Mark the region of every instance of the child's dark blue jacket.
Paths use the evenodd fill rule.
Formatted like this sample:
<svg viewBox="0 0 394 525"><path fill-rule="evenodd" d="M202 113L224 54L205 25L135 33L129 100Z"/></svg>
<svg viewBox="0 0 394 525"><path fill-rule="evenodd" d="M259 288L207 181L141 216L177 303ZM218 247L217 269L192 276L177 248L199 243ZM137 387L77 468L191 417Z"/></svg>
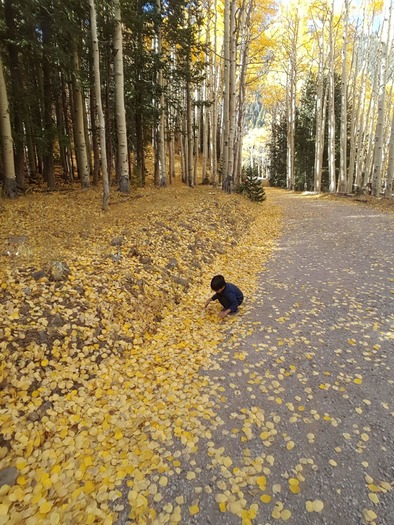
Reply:
<svg viewBox="0 0 394 525"><path fill-rule="evenodd" d="M211 298L212 301L219 300L220 304L222 305L224 309L229 309L233 312L235 312L240 304L242 303L244 298L243 294L239 288L233 284L227 282L223 291L219 293L215 293Z"/></svg>

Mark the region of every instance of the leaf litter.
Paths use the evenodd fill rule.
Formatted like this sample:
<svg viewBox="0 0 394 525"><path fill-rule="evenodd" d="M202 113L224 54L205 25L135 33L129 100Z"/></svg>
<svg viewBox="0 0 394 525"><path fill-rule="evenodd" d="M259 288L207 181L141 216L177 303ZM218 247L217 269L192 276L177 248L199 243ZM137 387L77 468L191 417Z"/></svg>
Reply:
<svg viewBox="0 0 394 525"><path fill-rule="evenodd" d="M1 411L0 475L11 470L15 478L0 485L0 524L111 524L126 507L122 494L127 486L130 523L181 522L183 499L164 503L160 515L155 509L170 478L179 474L185 461L189 461L188 480L201 469L192 461L202 439L209 439L221 422L215 405L223 396L219 386L198 371L217 365L212 360L225 336L225 328L237 322L237 317L220 321L217 308L202 309L212 275L221 273L241 287L247 297L254 293L257 273L269 257L281 228L280 209L276 205L251 203L236 195L229 196L211 188L171 188L163 190L140 190L135 198L116 196L106 214L98 210L98 195L95 191L32 196L4 204L1 240L6 249L1 253L0 348ZM256 507L245 511L244 502L232 497L218 503L248 521L256 515ZM232 459L214 448L211 452L226 473L232 468ZM199 514L198 498L187 508L191 516ZM287 521L291 512L278 506L274 512ZM53 263L65 270L57 276ZM259 488L266 488L260 475Z"/></svg>

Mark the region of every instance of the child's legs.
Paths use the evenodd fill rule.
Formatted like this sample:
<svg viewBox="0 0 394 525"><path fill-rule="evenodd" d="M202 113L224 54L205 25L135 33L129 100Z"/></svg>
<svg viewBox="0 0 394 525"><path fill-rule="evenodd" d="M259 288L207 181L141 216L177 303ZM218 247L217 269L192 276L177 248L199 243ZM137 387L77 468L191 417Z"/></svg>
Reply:
<svg viewBox="0 0 394 525"><path fill-rule="evenodd" d="M226 300L226 298L222 297L224 298L219 298L219 301L223 308L225 310L229 308L231 303L229 302L231 301Z"/></svg>

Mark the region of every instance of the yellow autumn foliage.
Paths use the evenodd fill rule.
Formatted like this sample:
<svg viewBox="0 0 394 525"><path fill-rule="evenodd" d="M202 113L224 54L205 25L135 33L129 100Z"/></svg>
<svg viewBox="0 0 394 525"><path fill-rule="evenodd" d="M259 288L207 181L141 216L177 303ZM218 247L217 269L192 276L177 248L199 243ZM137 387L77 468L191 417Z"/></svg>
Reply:
<svg viewBox="0 0 394 525"><path fill-rule="evenodd" d="M217 304L203 310L212 275L220 273L239 285L247 297L244 308L248 309L256 282L256 275L269 255L280 228L280 213L272 203L254 204L238 195L227 195L210 187L190 189L177 186L159 191L146 188L129 196L115 195L106 214L99 210L100 195L93 190L30 196L4 204L0 239L7 248L1 255L0 350L1 404L0 423L3 440L0 457L0 470L10 467L17 469L17 482L1 494L0 523L52 523L114 523L122 483L128 486L131 521L144 524L155 519L156 513L149 503L161 501L160 487L166 487L170 470L179 468L180 451L196 452L201 438L210 437L210 426L216 417L212 396L221 396L220 390L198 371L211 367L211 356L219 352L226 328L238 319L219 320ZM50 265L61 260L69 270L61 279L54 280ZM10 237L26 236L23 253L12 251ZM233 460L215 451L218 463L229 469ZM167 509L173 523L180 522L180 506ZM199 513L197 503L187 509L191 516ZM236 501L230 505L240 516L242 509ZM170 452L175 441L179 450Z"/></svg>

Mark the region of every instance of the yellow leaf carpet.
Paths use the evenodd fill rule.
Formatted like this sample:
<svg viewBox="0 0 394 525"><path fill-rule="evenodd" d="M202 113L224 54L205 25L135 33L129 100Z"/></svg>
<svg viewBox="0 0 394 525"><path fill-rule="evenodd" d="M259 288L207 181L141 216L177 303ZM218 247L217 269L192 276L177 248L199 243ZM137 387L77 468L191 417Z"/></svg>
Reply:
<svg viewBox="0 0 394 525"><path fill-rule="evenodd" d="M258 272L263 270L280 230L280 209L268 200L254 204L238 195L227 195L212 187L186 188L177 187L160 190L144 189L128 196L114 195L107 213L100 211L100 194L94 190L32 195L4 204L1 212L0 381L0 472L15 472L14 482L0 486L0 524L112 524L124 506L120 505L121 487L128 486L129 523L153 523L158 518L152 504L161 500L160 490L179 470L182 459L191 458L188 479L193 479L193 456L202 437L208 438L217 425L217 404L222 394L199 370L210 367L229 326L237 324L237 315L220 321L218 302L203 310L204 301L211 295L210 279L219 272L242 289L246 298L240 316L245 314L252 299ZM180 523L182 497L165 509L165 522ZM50 269L53 262L63 262L68 272L56 279ZM188 509L191 515L199 512L197 504ZM222 458L228 467L232 458ZM21 239L17 249L13 240Z"/></svg>

